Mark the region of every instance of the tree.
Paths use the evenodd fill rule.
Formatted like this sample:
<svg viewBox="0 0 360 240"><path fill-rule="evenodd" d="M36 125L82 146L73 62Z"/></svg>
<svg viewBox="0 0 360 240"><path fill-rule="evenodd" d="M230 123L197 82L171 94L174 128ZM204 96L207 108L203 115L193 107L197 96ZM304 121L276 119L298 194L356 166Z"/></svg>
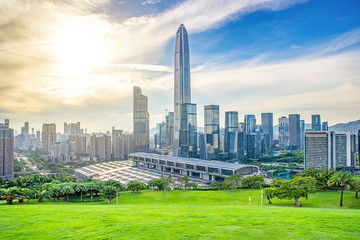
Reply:
<svg viewBox="0 0 360 240"><path fill-rule="evenodd" d="M18 196L19 200L19 203L23 203L23 200L26 199L29 201L30 199L34 198L34 193L35 195L34 191L28 188L19 188Z"/></svg>
<svg viewBox="0 0 360 240"><path fill-rule="evenodd" d="M74 189L76 192L80 192L80 196L81 196L80 202L82 202L82 197L84 192L86 193L88 190L88 185L86 183L82 182L78 182L78 184L77 182Z"/></svg>
<svg viewBox="0 0 360 240"><path fill-rule="evenodd" d="M124 190L124 189L123 185L119 182L115 180L109 180L105 182L105 186L112 186L116 188L116 190L120 191Z"/></svg>
<svg viewBox="0 0 360 240"><path fill-rule="evenodd" d="M298 176L305 177L312 177L316 179L316 185L318 189L327 189L328 185L328 181L335 172L333 169L327 170L321 170L309 169L305 169L304 171L295 175L294 177L300 177Z"/></svg>
<svg viewBox="0 0 360 240"><path fill-rule="evenodd" d="M316 180L312 177L297 177L288 181L284 181L281 185L281 186L277 188L277 196L281 198L292 199L296 200L295 201L295 205L298 206L302 206L302 205L299 201L300 196L301 197L306 197L310 194L316 192Z"/></svg>
<svg viewBox="0 0 360 240"><path fill-rule="evenodd" d="M185 189L187 189L191 188L191 189L199 187L198 186L198 184L194 182L189 182L185 185Z"/></svg>
<svg viewBox="0 0 360 240"><path fill-rule="evenodd" d="M135 192L135 191L137 192L141 190L146 189L146 185L143 183L135 180L131 180L133 181L130 181L127 185L128 190Z"/></svg>
<svg viewBox="0 0 360 240"><path fill-rule="evenodd" d="M222 184L215 182L211 182L209 186L212 188L218 188L220 191L221 185Z"/></svg>
<svg viewBox="0 0 360 240"><path fill-rule="evenodd" d="M177 178L177 180L180 184L180 188L184 188L182 189L186 190L186 187L190 180L188 175L181 177Z"/></svg>
<svg viewBox="0 0 360 240"><path fill-rule="evenodd" d="M242 186L245 188L254 189L258 189L262 188L266 185L264 179L264 178L265 177L256 175L254 176L250 176L245 178L242 182Z"/></svg>
<svg viewBox="0 0 360 240"><path fill-rule="evenodd" d="M275 198L276 196L277 198L277 192L278 194L277 188L273 187L272 188L268 188L264 189L265 191L264 190L265 195L268 200L269 204L272 204L271 199Z"/></svg>
<svg viewBox="0 0 360 240"><path fill-rule="evenodd" d="M148 186L156 187L156 188L160 190L164 190L168 185L168 180L167 182L165 178L162 178L158 179L153 179L148 182Z"/></svg>
<svg viewBox="0 0 360 240"><path fill-rule="evenodd" d="M350 172L337 172L333 175L332 175L328 182L328 185L331 186L335 186L340 187L341 191L340 202L340 206L343 206L343 192L345 188L350 188L352 185L354 181L354 177L352 176Z"/></svg>
<svg viewBox="0 0 360 240"><path fill-rule="evenodd" d="M358 176L354 178L353 189L355 192L355 198L358 198L358 192L360 192L360 177L358 174Z"/></svg>
<svg viewBox="0 0 360 240"><path fill-rule="evenodd" d="M38 199L38 202L43 202L43 198L45 198L49 197L50 192L46 190L34 190L34 194L35 192Z"/></svg>
<svg viewBox="0 0 360 240"><path fill-rule="evenodd" d="M241 186L243 178L242 176L235 174L233 175L232 175L228 177L226 177L224 182L229 184L229 188L230 186L236 193L236 189Z"/></svg>
<svg viewBox="0 0 360 240"><path fill-rule="evenodd" d="M61 194L65 196L66 197L66 201L68 202L69 196L70 194L74 194L74 189L72 185L68 183L63 183L59 185Z"/></svg>
<svg viewBox="0 0 360 240"><path fill-rule="evenodd" d="M114 186L110 185L107 185L109 186L105 186L101 191L101 194L103 197L108 199L108 203L110 204L112 199L116 197L117 190Z"/></svg>
<svg viewBox="0 0 360 240"><path fill-rule="evenodd" d="M7 204L12 204L12 202L17 196L18 198L19 193L19 189L16 187L9 187L11 188L4 189L0 189L0 194L1 198L5 198L7 202Z"/></svg>

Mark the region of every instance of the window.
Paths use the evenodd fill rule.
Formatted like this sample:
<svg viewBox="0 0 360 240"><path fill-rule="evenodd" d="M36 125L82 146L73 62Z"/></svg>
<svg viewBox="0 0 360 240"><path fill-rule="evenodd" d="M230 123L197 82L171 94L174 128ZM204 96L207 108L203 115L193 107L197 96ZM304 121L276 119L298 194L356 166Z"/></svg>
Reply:
<svg viewBox="0 0 360 240"><path fill-rule="evenodd" d="M205 173L206 169L205 166L198 166L197 164L196 169L196 170L200 171L204 171Z"/></svg>
<svg viewBox="0 0 360 240"><path fill-rule="evenodd" d="M194 172L192 173L192 177L196 178L200 178L200 173Z"/></svg>
<svg viewBox="0 0 360 240"><path fill-rule="evenodd" d="M180 169L178 169L174 168L173 171L174 173L179 174L180 174Z"/></svg>
<svg viewBox="0 0 360 240"><path fill-rule="evenodd" d="M224 175L229 175L227 176L233 175L233 170L221 169L221 174Z"/></svg>
<svg viewBox="0 0 360 240"><path fill-rule="evenodd" d="M219 169L218 168L208 167L208 172L211 173L219 173Z"/></svg>
<svg viewBox="0 0 360 240"><path fill-rule="evenodd" d="M174 166L174 162L171 161L167 161L167 165L170 166Z"/></svg>
<svg viewBox="0 0 360 240"><path fill-rule="evenodd" d="M176 167L183 168L184 168L184 164L182 163L180 163L176 162Z"/></svg>
<svg viewBox="0 0 360 240"><path fill-rule="evenodd" d="M159 160L159 163L163 165L165 165L166 164L164 160Z"/></svg>
<svg viewBox="0 0 360 240"><path fill-rule="evenodd" d="M188 164L186 164L186 169L194 169L194 165Z"/></svg>
<svg viewBox="0 0 360 240"><path fill-rule="evenodd" d="M158 163L158 160L154 159L152 159L152 163Z"/></svg>
<svg viewBox="0 0 360 240"><path fill-rule="evenodd" d="M151 162L151 159L150 158L146 158L145 161L147 162Z"/></svg>

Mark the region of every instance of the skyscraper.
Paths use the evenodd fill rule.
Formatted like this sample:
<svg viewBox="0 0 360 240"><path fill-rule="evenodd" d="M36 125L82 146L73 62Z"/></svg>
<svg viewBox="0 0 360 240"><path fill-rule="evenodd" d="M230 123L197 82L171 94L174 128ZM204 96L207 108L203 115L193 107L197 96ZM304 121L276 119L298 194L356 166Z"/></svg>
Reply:
<svg viewBox="0 0 360 240"><path fill-rule="evenodd" d="M300 148L301 144L301 138L300 119L300 114L289 114L289 147L294 150Z"/></svg>
<svg viewBox="0 0 360 240"><path fill-rule="evenodd" d="M147 152L149 148L149 121L148 104L148 100L147 96L143 95L141 89L138 87L133 87L133 128L135 142L134 145L134 152Z"/></svg>
<svg viewBox="0 0 360 240"><path fill-rule="evenodd" d="M55 146L56 138L56 127L55 123L50 123L48 124L44 123L42 129L42 144L44 151L49 151Z"/></svg>
<svg viewBox="0 0 360 240"><path fill-rule="evenodd" d="M174 144L173 137L174 139L174 112L169 112L167 116L166 117L166 145L169 146Z"/></svg>
<svg viewBox="0 0 360 240"><path fill-rule="evenodd" d="M124 153L124 145L123 130L116 130L114 126L112 129L112 159L115 160L120 160L125 158Z"/></svg>
<svg viewBox="0 0 360 240"><path fill-rule="evenodd" d="M219 151L220 145L220 131L219 110L219 105L206 105L208 106L204 106L204 123L205 127L204 131L206 135L206 143L211 145L215 150L217 152Z"/></svg>
<svg viewBox="0 0 360 240"><path fill-rule="evenodd" d="M250 134L255 132L256 126L256 120L255 115L246 115L244 116L245 132L246 134Z"/></svg>
<svg viewBox="0 0 360 240"><path fill-rule="evenodd" d="M5 124L0 123L0 177L3 179L12 179L14 176L14 161L13 157L14 153L14 130L9 128L9 121L5 119Z"/></svg>
<svg viewBox="0 0 360 240"><path fill-rule="evenodd" d="M270 148L272 144L273 138L273 113L262 113L261 116L261 120L263 128L264 139L265 143L265 147Z"/></svg>
<svg viewBox="0 0 360 240"><path fill-rule="evenodd" d="M179 141L180 146L179 150L181 151L177 154L181 157L196 157L197 153L197 111L196 104L190 103L185 103L181 105L181 121Z"/></svg>
<svg viewBox="0 0 360 240"><path fill-rule="evenodd" d="M229 155L229 157L235 157L236 153L235 152L235 143L236 133L239 129L238 114L238 112L234 111L227 111L229 112L225 112L225 131L224 148L224 152L227 152Z"/></svg>
<svg viewBox="0 0 360 240"><path fill-rule="evenodd" d="M301 148L303 148L305 143L305 120L300 120L300 136Z"/></svg>
<svg viewBox="0 0 360 240"><path fill-rule="evenodd" d="M282 117L278 119L279 123L279 147L282 148L287 148L289 143L289 120L287 117L283 116Z"/></svg>
<svg viewBox="0 0 360 240"><path fill-rule="evenodd" d="M191 97L190 74L190 56L187 30L183 24L181 24L178 29L176 36L175 53L174 60L175 64L174 75L174 142L175 148L179 148L181 122L181 108L182 104L191 103Z"/></svg>
<svg viewBox="0 0 360 240"><path fill-rule="evenodd" d="M321 131L321 119L319 114L315 115L312 115L312 130L315 131Z"/></svg>
<svg viewBox="0 0 360 240"><path fill-rule="evenodd" d="M328 122L326 121L327 122L322 122L322 131L328 131Z"/></svg>

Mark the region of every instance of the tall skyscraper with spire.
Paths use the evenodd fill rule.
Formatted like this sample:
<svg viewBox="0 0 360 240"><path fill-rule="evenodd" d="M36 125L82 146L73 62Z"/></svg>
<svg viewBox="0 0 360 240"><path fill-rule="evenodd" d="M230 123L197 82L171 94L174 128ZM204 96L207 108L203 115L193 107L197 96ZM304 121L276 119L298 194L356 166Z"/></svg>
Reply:
<svg viewBox="0 0 360 240"><path fill-rule="evenodd" d="M190 73L190 56L188 34L184 25L182 23L176 33L175 53L174 92L174 112L175 122L174 120L175 133L174 140L175 146L179 146L179 138L181 116L181 104L187 103L191 103Z"/></svg>
<svg viewBox="0 0 360 240"><path fill-rule="evenodd" d="M175 53L174 60L175 64L174 75L174 141L175 149L177 149L181 152L178 152L177 154L175 150L175 155L184 155L180 153L187 148L180 149L181 145L189 145L188 141L184 139L186 138L192 137L188 135L186 137L183 127L190 125L182 122L182 119L186 120L188 118L184 116L187 115L182 108L190 108L186 105L191 103L191 96L190 73L190 56L188 38L188 34L184 24L181 24L178 29L176 36ZM183 138L180 133L182 129L183 135ZM192 150L196 153L196 148ZM191 124L190 124L192 128L195 127ZM196 105L192 108L196 109ZM195 113L195 119L196 117L196 111ZM193 112L190 114L194 114Z"/></svg>

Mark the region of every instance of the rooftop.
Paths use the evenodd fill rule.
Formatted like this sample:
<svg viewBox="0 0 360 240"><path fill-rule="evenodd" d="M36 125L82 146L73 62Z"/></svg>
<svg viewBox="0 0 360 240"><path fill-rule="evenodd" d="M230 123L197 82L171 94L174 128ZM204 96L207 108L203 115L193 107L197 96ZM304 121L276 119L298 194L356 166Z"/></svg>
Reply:
<svg viewBox="0 0 360 240"><path fill-rule="evenodd" d="M155 158L163 160L168 160L176 162L186 163L190 164L201 165L206 166L223 168L231 170L236 170L247 167L258 167L254 165L248 165L235 163L231 163L218 161L206 160L191 158L176 157L172 156L155 154L150 153L138 152L139 153L133 153L128 155L131 156L140 156L144 157Z"/></svg>

